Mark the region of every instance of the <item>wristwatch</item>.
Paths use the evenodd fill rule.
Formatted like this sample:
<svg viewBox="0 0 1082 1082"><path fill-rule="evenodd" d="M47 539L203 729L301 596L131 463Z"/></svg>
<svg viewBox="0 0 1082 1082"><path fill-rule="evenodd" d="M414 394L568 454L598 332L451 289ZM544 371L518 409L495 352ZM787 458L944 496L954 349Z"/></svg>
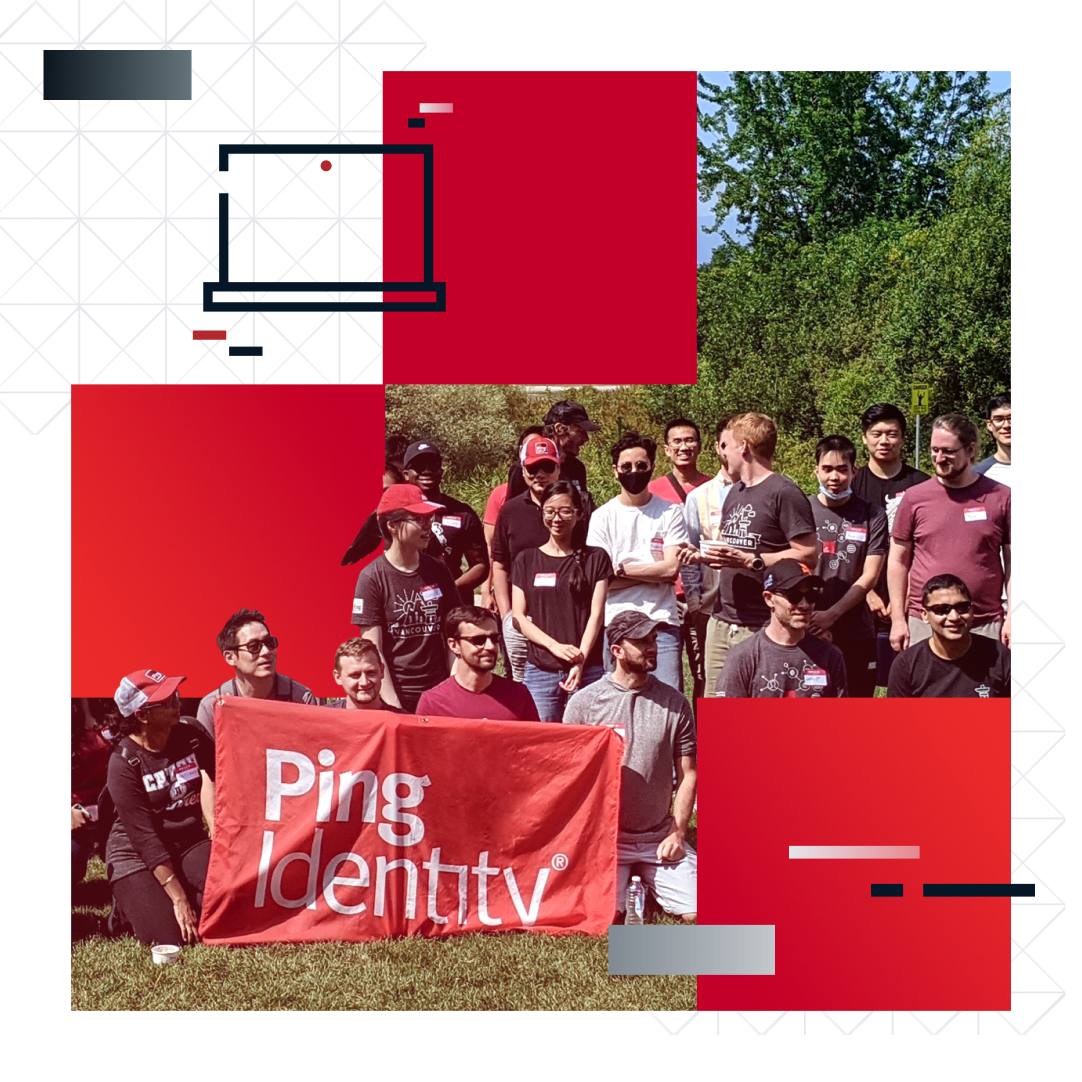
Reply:
<svg viewBox="0 0 1082 1082"><path fill-rule="evenodd" d="M624 567L624 561L621 561L617 567L617 577L622 578L626 577Z"/></svg>
<svg viewBox="0 0 1082 1082"><path fill-rule="evenodd" d="M764 571L766 566L765 563L759 554L755 554L750 564L750 569L756 572L760 572Z"/></svg>

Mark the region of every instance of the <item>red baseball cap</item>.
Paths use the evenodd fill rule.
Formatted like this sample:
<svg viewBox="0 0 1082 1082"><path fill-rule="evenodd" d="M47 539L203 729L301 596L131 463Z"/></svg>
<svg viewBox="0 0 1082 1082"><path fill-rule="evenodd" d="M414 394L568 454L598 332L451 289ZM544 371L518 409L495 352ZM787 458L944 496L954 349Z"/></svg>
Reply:
<svg viewBox="0 0 1082 1082"><path fill-rule="evenodd" d="M384 490L377 509L377 514L383 514L399 510L403 510L418 514L427 514L436 512L444 509L442 505L428 502L418 486L403 483L391 485Z"/></svg>
<svg viewBox="0 0 1082 1082"><path fill-rule="evenodd" d="M123 677L114 696L114 700L122 716L129 717L145 706L168 701L187 677L168 677L156 670L149 669L136 671Z"/></svg>
<svg viewBox="0 0 1082 1082"><path fill-rule="evenodd" d="M521 461L524 466L530 466L541 461L551 461L559 464L561 460L560 454L555 441L548 437L540 436L534 436L526 442L522 450Z"/></svg>

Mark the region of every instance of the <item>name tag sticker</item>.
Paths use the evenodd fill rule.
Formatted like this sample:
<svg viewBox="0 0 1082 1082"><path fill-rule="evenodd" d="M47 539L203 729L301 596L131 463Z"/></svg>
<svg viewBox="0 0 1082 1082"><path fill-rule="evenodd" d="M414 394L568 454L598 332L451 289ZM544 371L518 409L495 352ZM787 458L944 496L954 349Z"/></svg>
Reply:
<svg viewBox="0 0 1082 1082"><path fill-rule="evenodd" d="M447 527L460 529L462 526L462 520L460 515L447 515L442 518L442 524Z"/></svg>
<svg viewBox="0 0 1082 1082"><path fill-rule="evenodd" d="M200 775L199 766L189 766L177 771L176 776L177 781L185 782L194 781L198 779Z"/></svg>
<svg viewBox="0 0 1082 1082"><path fill-rule="evenodd" d="M555 587L557 583L557 572L539 572L535 574L533 585L536 587Z"/></svg>
<svg viewBox="0 0 1082 1082"><path fill-rule="evenodd" d="M984 506L977 505L964 508L964 519L966 522L987 521L987 512Z"/></svg>
<svg viewBox="0 0 1082 1082"><path fill-rule="evenodd" d="M424 586L420 592L421 598L425 601L431 601L436 600L442 597L442 591L438 585Z"/></svg>
<svg viewBox="0 0 1082 1082"><path fill-rule="evenodd" d="M352 615L358 615L363 613L364 603L362 598L356 598L353 600Z"/></svg>
<svg viewBox="0 0 1082 1082"><path fill-rule="evenodd" d="M849 525L845 531L845 539L849 541L865 542L867 539L867 527Z"/></svg>
<svg viewBox="0 0 1082 1082"><path fill-rule="evenodd" d="M826 687L828 683L828 674L826 670L818 668L808 668L804 674L804 682L806 686L813 687Z"/></svg>
<svg viewBox="0 0 1082 1082"><path fill-rule="evenodd" d="M664 538L660 536L655 536L650 543L651 554L655 560L663 559L664 551Z"/></svg>

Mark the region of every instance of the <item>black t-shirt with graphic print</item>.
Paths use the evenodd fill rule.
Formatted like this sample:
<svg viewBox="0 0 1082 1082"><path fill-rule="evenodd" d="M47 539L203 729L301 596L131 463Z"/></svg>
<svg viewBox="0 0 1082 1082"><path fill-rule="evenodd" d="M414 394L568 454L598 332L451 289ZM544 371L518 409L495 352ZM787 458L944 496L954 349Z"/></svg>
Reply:
<svg viewBox="0 0 1082 1082"><path fill-rule="evenodd" d="M790 478L774 473L750 488L739 482L730 488L722 509L721 541L734 548L759 554L777 552L789 548L792 537L815 533L815 527L807 497ZM713 615L726 623L752 628L764 627L769 621L770 613L763 598L764 572L724 567Z"/></svg>
<svg viewBox="0 0 1082 1082"><path fill-rule="evenodd" d="M422 692L448 678L449 670L443 628L444 619L460 602L455 580L445 564L425 554L420 555L418 570L405 573L393 566L383 553L360 571L356 585L351 622L358 627L377 626L382 629L382 651L396 691L403 699L413 703Z"/></svg>
<svg viewBox="0 0 1082 1082"><path fill-rule="evenodd" d="M957 660L942 659L933 652L929 640L925 640L901 652L894 660L889 676L888 697L971 698L1010 697L1010 650L996 639L980 635L972 635L970 648Z"/></svg>
<svg viewBox="0 0 1082 1082"><path fill-rule="evenodd" d="M105 855L110 881L173 861L205 837L200 799L203 770L213 781L215 766L213 742L194 718L183 718L171 731L165 747L159 752L150 751L124 736L109 759L107 785L117 816L110 829L106 844Z"/></svg>
<svg viewBox="0 0 1082 1082"><path fill-rule="evenodd" d="M863 573L866 556L874 555L886 556L889 546L889 536L886 516L882 509L853 494L842 506L826 507L817 496L808 497L816 528L818 559L815 571L826 583L818 609L828 609L840 600ZM838 644L876 637L870 609L863 599L840 617L831 628L832 639Z"/></svg>

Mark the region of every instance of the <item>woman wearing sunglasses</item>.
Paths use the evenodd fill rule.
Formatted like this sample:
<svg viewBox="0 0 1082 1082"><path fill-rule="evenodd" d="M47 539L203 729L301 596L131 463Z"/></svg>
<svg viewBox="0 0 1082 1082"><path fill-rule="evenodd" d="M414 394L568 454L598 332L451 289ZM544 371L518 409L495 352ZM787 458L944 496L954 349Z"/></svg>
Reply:
<svg viewBox="0 0 1082 1082"><path fill-rule="evenodd" d="M114 698L119 713L107 722L114 736L106 789L99 809L103 824L109 824L104 856L115 907L109 921L110 929L130 928L142 943L179 945L198 941L197 927L211 845L204 827L204 815L213 830L214 745L194 719L181 719L178 687L185 677L168 677L154 670L140 670L123 677Z"/></svg>
<svg viewBox="0 0 1082 1082"><path fill-rule="evenodd" d="M603 676L602 649L605 597L612 564L603 549L586 546L582 536L583 501L578 487L563 479L547 486L541 497L541 517L550 537L543 545L522 550L515 558L511 573L513 619L528 642L524 683L532 695L542 721L561 721L568 696Z"/></svg>

